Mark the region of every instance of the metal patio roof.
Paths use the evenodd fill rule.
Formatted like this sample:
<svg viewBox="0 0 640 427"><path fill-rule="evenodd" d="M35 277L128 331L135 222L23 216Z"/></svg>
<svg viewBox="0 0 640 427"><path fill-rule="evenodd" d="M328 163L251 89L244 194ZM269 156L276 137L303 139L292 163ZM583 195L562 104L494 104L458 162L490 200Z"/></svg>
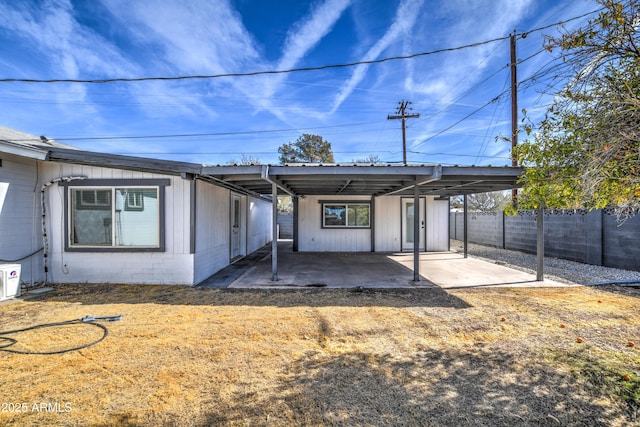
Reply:
<svg viewBox="0 0 640 427"><path fill-rule="evenodd" d="M279 194L287 193L293 196L320 195L346 196L359 195L367 196L400 195L414 195L413 187L417 184L421 195L433 195L443 197L511 189L519 187L517 181L522 172L522 168L515 167L464 166L420 165L397 166L393 165L317 165L298 164L281 166L259 165L217 166L203 166L200 172L200 178L234 189L262 195L272 195L272 182L277 185Z"/></svg>
<svg viewBox="0 0 640 427"><path fill-rule="evenodd" d="M272 196L273 182L277 185L278 193L301 197L309 195L342 196L355 196L414 195L413 188L417 183L420 195L431 195L443 197L512 189L519 187L517 182L523 170L519 167L416 165L374 165L352 164L234 165L203 166L199 164L86 151L55 147L38 147L39 155L46 160L166 174L187 176L213 183L235 191L260 197Z"/></svg>

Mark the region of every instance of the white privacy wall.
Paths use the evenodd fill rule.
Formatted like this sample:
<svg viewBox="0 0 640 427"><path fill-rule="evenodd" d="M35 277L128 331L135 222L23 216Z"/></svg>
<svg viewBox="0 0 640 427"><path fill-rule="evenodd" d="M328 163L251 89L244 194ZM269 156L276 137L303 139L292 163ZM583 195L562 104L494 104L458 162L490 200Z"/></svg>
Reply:
<svg viewBox="0 0 640 427"><path fill-rule="evenodd" d="M371 229L367 228L360 229L322 228L322 204L318 202L322 200L331 201L332 197L314 196L307 196L298 200L298 251L336 252L366 252L371 251ZM333 200L345 202L370 201L369 197L334 197Z"/></svg>
<svg viewBox="0 0 640 427"><path fill-rule="evenodd" d="M11 261L29 255L42 247L40 196L40 186L37 181L38 173L38 164L36 160L2 153L0 157L2 163L0 167L0 259ZM41 251L31 257L10 264L21 264L21 281L31 284L44 280L43 267L43 256ZM6 263L0 260L0 264Z"/></svg>
<svg viewBox="0 0 640 427"><path fill-rule="evenodd" d="M192 285L194 277L194 258L190 251L190 182L179 177L116 169L48 162L41 164L40 182L44 183L52 179L68 176L85 176L90 179L170 179L170 185L165 188L165 252L64 252L64 188L56 184L52 185L46 192L47 208L47 225L49 240L49 273L48 280L53 283L114 283L137 284L181 284Z"/></svg>

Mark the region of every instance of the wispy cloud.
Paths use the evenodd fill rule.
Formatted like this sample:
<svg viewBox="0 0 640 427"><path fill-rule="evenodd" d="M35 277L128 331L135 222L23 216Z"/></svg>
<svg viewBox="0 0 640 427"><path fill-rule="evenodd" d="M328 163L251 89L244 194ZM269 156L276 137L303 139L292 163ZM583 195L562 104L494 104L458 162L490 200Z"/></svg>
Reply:
<svg viewBox="0 0 640 427"><path fill-rule="evenodd" d="M295 25L293 30L289 32L287 37L282 55L277 66L280 69L285 69L293 67L332 30L335 24L350 4L350 0L327 0L312 11L310 15L300 22Z"/></svg>
<svg viewBox="0 0 640 427"><path fill-rule="evenodd" d="M532 7L533 0L502 0L486 3L471 2L462 0L452 0L444 4L445 14L456 18L447 29L443 42L446 47L458 46L504 36L512 31L518 23ZM497 58L502 58L502 65L508 62L507 43L503 52L498 49L501 45L494 43L441 55L436 72L422 71L421 75L412 77L412 90L446 104L480 80L486 76L481 72L495 62Z"/></svg>
<svg viewBox="0 0 640 427"><path fill-rule="evenodd" d="M424 0L405 0L399 6L395 17L391 25L385 33L365 54L360 60L367 61L376 59L393 43L397 41L400 37L408 35L415 23ZM357 86L364 78L369 68L369 65L362 65L355 68L350 77L340 90L334 100L330 112L334 113L349 96Z"/></svg>
<svg viewBox="0 0 640 427"><path fill-rule="evenodd" d="M103 77L111 75L127 75L138 71L136 67L122 56L119 51L101 36L81 25L76 21L72 3L67 0L59 0L45 3L41 7L37 7L27 2L8 2L0 4L0 16L4 16L0 22L0 26L14 32L19 37L27 39L49 60L51 66L46 68L46 72L55 73L54 77L65 78L77 78L82 73L96 73Z"/></svg>
<svg viewBox="0 0 640 427"><path fill-rule="evenodd" d="M0 2L0 27L10 31L17 40L28 43L34 49L30 53L38 56L29 63L31 67L20 72L29 73L28 77L40 76L44 78L65 78L69 79L89 76L104 77L116 75L135 75L141 70L133 63L128 61L115 46L98 34L80 24L76 19L73 4L67 0L57 0L38 4L27 2ZM83 125L89 127L94 123L100 121L99 111L90 98L90 90L84 85L48 85L46 93L49 100L55 100L54 106L47 109L47 115L54 115L58 124L77 122L77 117L85 117ZM39 120L38 107L34 107L31 114ZM30 96L40 98L44 92L36 92Z"/></svg>
<svg viewBox="0 0 640 427"><path fill-rule="evenodd" d="M351 3L351 0L328 0L316 7L305 17L300 21L294 24L288 34L283 48L283 52L275 67L276 69L283 70L293 68L329 33ZM280 75L264 80L266 84L262 86L260 107L274 111L274 108L267 99L282 89L282 84L289 76ZM277 114L286 122L285 115ZM318 114L313 114L318 118Z"/></svg>
<svg viewBox="0 0 640 427"><path fill-rule="evenodd" d="M221 73L238 71L245 64L259 61L259 55L250 35L242 25L240 16L235 13L227 1L222 0L214 2L199 0L186 2L178 0L153 0L141 2L131 2L127 0L105 0L104 4L110 12L133 36L132 42L141 44L147 51L145 59L150 60L156 59L163 68L182 72L203 73Z"/></svg>

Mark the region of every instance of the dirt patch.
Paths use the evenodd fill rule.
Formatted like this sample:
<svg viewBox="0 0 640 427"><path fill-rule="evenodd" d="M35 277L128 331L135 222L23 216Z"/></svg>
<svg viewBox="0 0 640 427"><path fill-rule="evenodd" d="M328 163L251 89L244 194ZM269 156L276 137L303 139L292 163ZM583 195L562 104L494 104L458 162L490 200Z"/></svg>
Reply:
<svg viewBox="0 0 640 427"><path fill-rule="evenodd" d="M640 317L637 297L593 288L516 289L477 289L446 292L439 289L358 290L340 289L251 290L195 289L185 287L88 285L55 287L55 291L29 301L0 308L0 329L5 330L93 315L124 314L122 322L106 323L110 335L93 347L59 355L22 355L0 352L1 425L474 425L629 425L638 423L640 355L628 342L640 343ZM48 328L14 335L16 349L39 351L74 347L96 339L97 328L72 325L59 330Z"/></svg>

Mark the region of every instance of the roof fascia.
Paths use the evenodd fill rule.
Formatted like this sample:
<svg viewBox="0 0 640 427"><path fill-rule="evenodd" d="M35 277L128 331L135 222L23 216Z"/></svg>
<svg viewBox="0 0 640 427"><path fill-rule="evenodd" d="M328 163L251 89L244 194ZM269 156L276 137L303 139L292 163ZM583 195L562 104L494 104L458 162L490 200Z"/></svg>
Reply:
<svg viewBox="0 0 640 427"><path fill-rule="evenodd" d="M46 160L48 155L49 151L44 149L40 149L33 147L29 147L15 144L9 141L0 141L0 152L8 154L40 160Z"/></svg>
<svg viewBox="0 0 640 427"><path fill-rule="evenodd" d="M50 149L48 160L103 167L143 171L172 175L197 174L200 172L201 166L196 164L155 159L110 154L76 150L64 149Z"/></svg>

